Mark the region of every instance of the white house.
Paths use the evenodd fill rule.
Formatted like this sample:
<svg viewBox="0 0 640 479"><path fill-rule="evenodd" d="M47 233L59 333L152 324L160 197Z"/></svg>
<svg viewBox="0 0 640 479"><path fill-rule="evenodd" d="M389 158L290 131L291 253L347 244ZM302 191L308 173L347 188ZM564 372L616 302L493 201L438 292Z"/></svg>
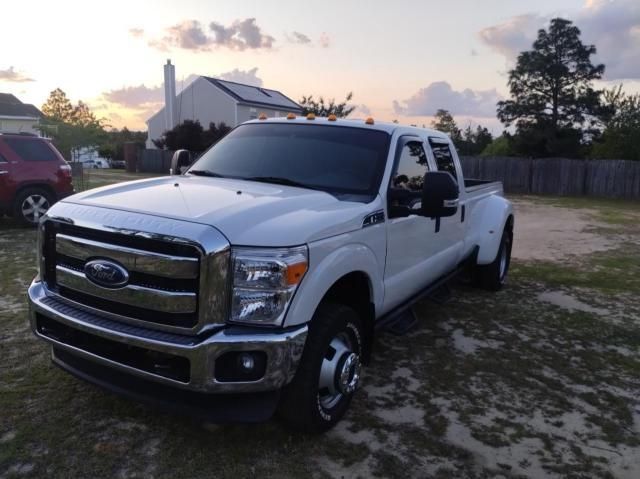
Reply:
<svg viewBox="0 0 640 479"><path fill-rule="evenodd" d="M29 133L39 135L40 133L37 127L42 116L40 110L33 105L23 103L12 94L4 93L0 93L0 132L11 133Z"/></svg>
<svg viewBox="0 0 640 479"><path fill-rule="evenodd" d="M289 113L302 114L302 107L279 91L203 76L199 76L176 96L175 91L175 68L169 59L164 67L165 106L153 115L146 121L148 129L147 148L156 148L151 141L161 137L163 132L186 120L198 120L205 130L212 122L216 124L223 122L232 128L245 121L257 118L262 112L269 117L285 116Z"/></svg>

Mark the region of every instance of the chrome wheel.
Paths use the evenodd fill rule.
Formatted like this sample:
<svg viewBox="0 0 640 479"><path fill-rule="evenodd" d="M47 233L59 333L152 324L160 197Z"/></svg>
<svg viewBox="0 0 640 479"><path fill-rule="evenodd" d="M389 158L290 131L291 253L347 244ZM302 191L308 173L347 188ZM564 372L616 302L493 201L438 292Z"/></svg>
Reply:
<svg viewBox="0 0 640 479"><path fill-rule="evenodd" d="M356 389L360 380L361 366L360 356L354 351L353 342L347 333L343 331L331 341L322 363L319 381L318 400L320 405L326 409L331 409L341 400L344 395L352 394Z"/></svg>
<svg viewBox="0 0 640 479"><path fill-rule="evenodd" d="M31 223L38 223L39 219L46 213L50 206L49 202L45 196L38 194L33 194L26 197L22 203L21 208L21 212L24 219Z"/></svg>
<svg viewBox="0 0 640 479"><path fill-rule="evenodd" d="M505 281L508 270L509 263L510 247L511 242L509 237L507 236L502 247L500 256L499 269L499 279L502 283Z"/></svg>
<svg viewBox="0 0 640 479"><path fill-rule="evenodd" d="M507 257L507 253L506 248L503 248L501 255L500 262L500 279L504 279L506 273Z"/></svg>

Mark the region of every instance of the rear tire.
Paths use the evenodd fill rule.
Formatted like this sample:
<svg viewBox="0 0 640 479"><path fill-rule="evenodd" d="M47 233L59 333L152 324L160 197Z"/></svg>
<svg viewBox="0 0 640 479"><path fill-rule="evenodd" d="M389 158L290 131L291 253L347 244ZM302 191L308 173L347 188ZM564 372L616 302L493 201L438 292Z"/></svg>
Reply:
<svg viewBox="0 0 640 479"><path fill-rule="evenodd" d="M283 390L283 394L278 409L278 414L290 428L303 432L310 433L321 433L331 428L343 417L349 406L360 379L362 355L364 348L362 323L354 310L341 304L325 303L319 306L310 324L304 351L294 379Z"/></svg>
<svg viewBox="0 0 640 479"><path fill-rule="evenodd" d="M14 201L13 217L23 225L32 226L36 226L40 219L53 204L54 200L53 196L47 190L40 188L27 188L18 193Z"/></svg>
<svg viewBox="0 0 640 479"><path fill-rule="evenodd" d="M498 291L505 285L510 264L513 235L512 229L507 226L503 232L500 245L496 257L493 262L487 265L478 265L476 269L476 284L480 287L492 291Z"/></svg>

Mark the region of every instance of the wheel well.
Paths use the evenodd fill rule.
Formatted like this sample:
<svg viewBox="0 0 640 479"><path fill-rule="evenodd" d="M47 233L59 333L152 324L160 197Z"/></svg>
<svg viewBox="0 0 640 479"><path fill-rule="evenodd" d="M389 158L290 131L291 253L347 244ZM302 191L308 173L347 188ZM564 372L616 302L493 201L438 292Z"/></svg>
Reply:
<svg viewBox="0 0 640 479"><path fill-rule="evenodd" d="M13 199L14 205L16 199L24 190L32 188L37 188L45 190L46 192L50 194L54 201L58 200L57 199L57 195L54 190L50 185L39 183L34 183L30 184L26 184L22 185L17 189Z"/></svg>
<svg viewBox="0 0 640 479"><path fill-rule="evenodd" d="M364 347L363 362L368 363L370 359L372 350L374 335L375 309L371 296L370 280L367 274L363 272L353 272L343 276L335 282L323 297L322 302L327 302L338 303L352 308L358 315L362 321L364 332Z"/></svg>
<svg viewBox="0 0 640 479"><path fill-rule="evenodd" d="M513 215L509 215L505 225L505 229L510 231L513 232L514 223L514 219Z"/></svg>

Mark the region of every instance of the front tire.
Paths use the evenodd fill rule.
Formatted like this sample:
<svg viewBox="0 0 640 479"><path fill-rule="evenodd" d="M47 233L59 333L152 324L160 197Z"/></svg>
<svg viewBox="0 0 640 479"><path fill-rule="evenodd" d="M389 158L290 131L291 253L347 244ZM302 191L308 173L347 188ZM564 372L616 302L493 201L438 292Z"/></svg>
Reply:
<svg viewBox="0 0 640 479"><path fill-rule="evenodd" d="M513 230L507 226L503 232L500 245L496 257L493 262L487 265L478 265L476 270L477 276L476 278L478 286L491 291L498 291L505 285L510 264L513 238Z"/></svg>
<svg viewBox="0 0 640 479"><path fill-rule="evenodd" d="M36 226L41 218L53 204L54 200L51 194L42 188L26 188L17 195L14 201L14 206L13 217L18 221L24 225L31 226Z"/></svg>
<svg viewBox="0 0 640 479"><path fill-rule="evenodd" d="M293 429L308 433L321 433L333 427L345 414L349 406L360 379L363 344L363 331L361 321L353 309L339 304L325 303L319 306L309 326L309 332L303 354L296 374L291 383L284 388L282 397L278 410L279 416Z"/></svg>

